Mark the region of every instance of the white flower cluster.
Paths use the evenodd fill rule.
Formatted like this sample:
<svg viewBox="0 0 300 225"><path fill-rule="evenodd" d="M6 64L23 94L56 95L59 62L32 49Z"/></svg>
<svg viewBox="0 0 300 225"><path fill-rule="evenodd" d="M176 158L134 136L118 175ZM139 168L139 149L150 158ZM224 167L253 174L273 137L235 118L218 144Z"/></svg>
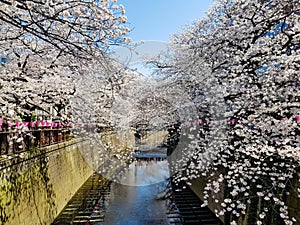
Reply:
<svg viewBox="0 0 300 225"><path fill-rule="evenodd" d="M295 0L287 1L270 1L252 0L230 1L225 0L216 2L205 18L197 21L180 33L173 36L172 43L172 53L168 56L159 58L156 64L161 72L174 79L181 87L186 89L198 110L199 119L214 121L225 119L247 121L248 123L221 126L213 125L209 126L201 125L194 134L197 144L182 149L181 158L172 164L173 168L177 172L174 176L177 181L194 179L195 177L206 176L208 181L204 190L205 205L211 200L219 205L216 215L223 216L233 224L237 224L244 214L251 214L251 218L246 216L248 224L273 224L272 219L277 218L286 224L295 224L295 220L289 210L289 196L294 194L295 179L299 178L300 154L300 125L293 115L299 114L300 103L299 86L299 12L300 2Z"/></svg>
<svg viewBox="0 0 300 225"><path fill-rule="evenodd" d="M43 111L43 113L48 115L50 106L56 109L58 115L62 115L70 106L72 102L70 98L83 87L76 84L83 74L87 76L102 76L102 80L109 79L116 85L113 78L108 78L120 70L115 62L110 60L106 51L111 44L120 44L131 41L127 36L130 30L125 24L126 20L124 6L105 0L101 1L87 0L78 1L72 0L68 1L60 0L29 0L25 1L15 0L13 1L0 1L0 18L1 29L0 36L0 56L9 62L0 64L0 99L1 105L0 114L8 119L17 119L10 116L8 112L14 111L20 116L29 115L36 109ZM106 88L99 84L102 89Z"/></svg>

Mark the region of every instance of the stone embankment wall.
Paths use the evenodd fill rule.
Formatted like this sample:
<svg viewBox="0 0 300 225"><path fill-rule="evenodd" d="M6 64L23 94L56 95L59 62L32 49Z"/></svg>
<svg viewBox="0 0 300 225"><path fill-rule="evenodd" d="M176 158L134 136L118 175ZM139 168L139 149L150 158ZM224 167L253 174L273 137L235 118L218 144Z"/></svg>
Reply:
<svg viewBox="0 0 300 225"><path fill-rule="evenodd" d="M168 132L166 131L155 131L151 132L147 132L143 137L142 135L141 144L149 145L153 147L156 147L163 144L167 142Z"/></svg>
<svg viewBox="0 0 300 225"><path fill-rule="evenodd" d="M99 168L105 164L105 158L99 157L99 148L102 148L102 152L109 158L118 153L122 154L132 152L136 146L136 142L134 132L121 133L113 132L103 132L101 140L102 144L94 144L90 141L81 139L76 139L39 149L32 149L32 150L9 159L4 159L0 160L0 225L50 225L66 205L71 198L90 176ZM145 140L146 143L156 144L163 141L165 137L165 131L158 134L148 134Z"/></svg>
<svg viewBox="0 0 300 225"><path fill-rule="evenodd" d="M89 141L75 139L69 141L41 149L36 149L30 152L25 153L19 157L15 157L12 159L0 161L0 224L7 225L39 225L50 224L84 182L92 175L94 171L86 161L87 158L91 163L93 160L97 161L94 157L97 150L90 145Z"/></svg>

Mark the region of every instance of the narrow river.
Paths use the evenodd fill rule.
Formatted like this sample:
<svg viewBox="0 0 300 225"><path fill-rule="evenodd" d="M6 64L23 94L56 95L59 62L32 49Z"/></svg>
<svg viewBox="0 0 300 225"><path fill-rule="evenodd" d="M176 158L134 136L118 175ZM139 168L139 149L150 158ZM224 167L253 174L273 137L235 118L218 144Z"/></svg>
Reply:
<svg viewBox="0 0 300 225"><path fill-rule="evenodd" d="M57 218L52 224L59 225L73 224L92 225L168 225L166 201L157 198L166 188L168 176L169 178L168 167L166 160L147 160L139 160L131 164L117 176L117 182L110 182L98 174L92 175L86 182L77 192Z"/></svg>
<svg viewBox="0 0 300 225"><path fill-rule="evenodd" d="M111 197L107 208L106 215L104 219L104 225L165 225L169 224L166 215L167 210L166 206L165 201L155 199L157 195L165 186L164 182L159 183L150 185L142 186L132 186L116 183L112 183L111 188Z"/></svg>

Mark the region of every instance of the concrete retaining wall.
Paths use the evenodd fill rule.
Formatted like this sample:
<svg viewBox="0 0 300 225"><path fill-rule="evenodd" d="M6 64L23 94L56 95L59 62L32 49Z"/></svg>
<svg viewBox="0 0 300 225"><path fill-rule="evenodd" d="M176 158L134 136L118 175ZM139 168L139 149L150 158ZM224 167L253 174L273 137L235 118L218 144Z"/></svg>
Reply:
<svg viewBox="0 0 300 225"><path fill-rule="evenodd" d="M0 160L0 225L50 225L75 193L82 185L93 173L98 168L106 162L99 160L99 146L103 146L104 153L109 155L121 152L131 151L135 146L135 138L133 132L117 134L116 132L104 132L101 140L104 145L93 145L87 140L76 139L41 149L35 149L20 156L5 160ZM148 134L146 142L157 143L163 141L165 133L157 134Z"/></svg>
<svg viewBox="0 0 300 225"><path fill-rule="evenodd" d="M94 171L86 161L87 157L91 162L97 150L92 148L88 141L78 140L73 140L63 143L24 154L22 157L18 157L8 160L4 160L0 161L0 224L11 225L42 225L50 224L67 203L74 194L85 181L91 176Z"/></svg>

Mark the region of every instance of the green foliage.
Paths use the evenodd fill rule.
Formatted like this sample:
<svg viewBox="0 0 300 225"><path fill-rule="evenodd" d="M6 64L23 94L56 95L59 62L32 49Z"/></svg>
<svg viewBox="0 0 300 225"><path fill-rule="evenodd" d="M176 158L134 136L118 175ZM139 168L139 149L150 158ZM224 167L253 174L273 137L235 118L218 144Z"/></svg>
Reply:
<svg viewBox="0 0 300 225"><path fill-rule="evenodd" d="M32 147L26 150L26 152L30 154L32 154L39 151L39 148L37 147Z"/></svg>

